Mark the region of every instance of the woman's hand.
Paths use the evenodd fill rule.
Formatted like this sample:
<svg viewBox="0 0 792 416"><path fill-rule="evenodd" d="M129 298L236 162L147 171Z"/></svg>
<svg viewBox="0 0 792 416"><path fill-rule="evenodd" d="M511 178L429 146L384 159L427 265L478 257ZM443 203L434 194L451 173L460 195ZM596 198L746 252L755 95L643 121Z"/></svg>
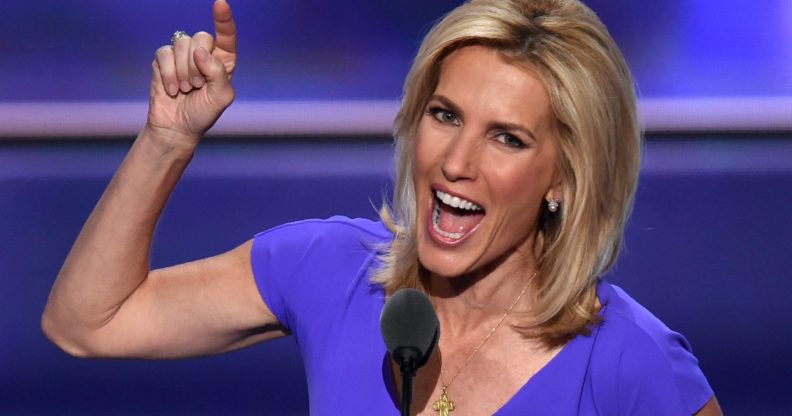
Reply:
<svg viewBox="0 0 792 416"><path fill-rule="evenodd" d="M153 71L150 92L150 104L146 128L147 132L167 145L194 148L202 136L216 121L233 100L235 93L230 81L236 65L236 29L230 7L225 0L215 0L213 11L216 37L204 32L199 32L191 36L183 36L175 40L172 45L163 46L157 50L155 59L152 64Z"/></svg>

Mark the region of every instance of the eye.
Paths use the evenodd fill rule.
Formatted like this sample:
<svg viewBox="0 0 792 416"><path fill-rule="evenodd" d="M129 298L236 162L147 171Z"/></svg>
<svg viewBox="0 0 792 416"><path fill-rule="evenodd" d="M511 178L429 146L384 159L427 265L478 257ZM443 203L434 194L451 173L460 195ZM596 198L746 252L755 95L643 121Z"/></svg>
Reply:
<svg viewBox="0 0 792 416"><path fill-rule="evenodd" d="M428 113L438 121L444 124L448 124L458 126L460 122L456 115L452 112L443 108L439 107L433 107L428 110Z"/></svg>
<svg viewBox="0 0 792 416"><path fill-rule="evenodd" d="M504 132L496 135L495 140L503 144L508 147L517 149L518 148L524 148L528 146L524 142L516 136L509 133Z"/></svg>

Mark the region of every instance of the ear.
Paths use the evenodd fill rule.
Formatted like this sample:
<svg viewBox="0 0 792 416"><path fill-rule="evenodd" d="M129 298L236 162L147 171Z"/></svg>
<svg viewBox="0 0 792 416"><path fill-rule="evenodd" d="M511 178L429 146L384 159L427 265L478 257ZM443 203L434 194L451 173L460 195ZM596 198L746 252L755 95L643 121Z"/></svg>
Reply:
<svg viewBox="0 0 792 416"><path fill-rule="evenodd" d="M547 192L544 197L545 201L550 202L548 201L554 200L562 203L563 197L563 184L560 178L555 178L552 186Z"/></svg>

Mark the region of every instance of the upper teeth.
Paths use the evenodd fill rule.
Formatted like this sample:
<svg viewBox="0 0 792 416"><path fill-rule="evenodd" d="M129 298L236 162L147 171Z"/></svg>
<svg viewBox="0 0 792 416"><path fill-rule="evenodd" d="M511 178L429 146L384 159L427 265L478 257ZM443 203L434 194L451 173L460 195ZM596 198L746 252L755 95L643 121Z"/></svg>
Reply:
<svg viewBox="0 0 792 416"><path fill-rule="evenodd" d="M483 209L481 207L471 202L438 190L435 190L436 197L445 204L457 208L466 210L479 211Z"/></svg>

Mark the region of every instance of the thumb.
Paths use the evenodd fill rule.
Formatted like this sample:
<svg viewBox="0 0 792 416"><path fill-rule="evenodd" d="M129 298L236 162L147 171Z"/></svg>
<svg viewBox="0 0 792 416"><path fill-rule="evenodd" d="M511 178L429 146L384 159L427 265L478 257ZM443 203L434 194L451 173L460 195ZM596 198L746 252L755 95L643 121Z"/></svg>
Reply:
<svg viewBox="0 0 792 416"><path fill-rule="evenodd" d="M233 88L230 84L230 80L224 65L210 54L207 49L201 46L195 49L194 54L195 63L197 68L205 78L207 82L206 86L208 94L220 104L228 105L233 100L234 96Z"/></svg>

